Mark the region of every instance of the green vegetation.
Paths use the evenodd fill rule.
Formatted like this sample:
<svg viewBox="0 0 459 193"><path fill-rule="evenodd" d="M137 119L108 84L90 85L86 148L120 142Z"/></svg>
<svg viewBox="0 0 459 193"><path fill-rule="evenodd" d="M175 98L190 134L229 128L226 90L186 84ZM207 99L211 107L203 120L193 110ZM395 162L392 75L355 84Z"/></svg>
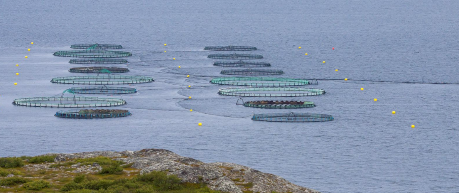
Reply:
<svg viewBox="0 0 459 193"><path fill-rule="evenodd" d="M21 158L15 157L8 157L4 158L0 158L0 167L5 168L13 168L20 167L24 166L23 160Z"/></svg>
<svg viewBox="0 0 459 193"><path fill-rule="evenodd" d="M0 193L5 192L55 192L78 193L219 193L210 189L202 181L202 177L200 177L200 183L188 183L182 182L176 175L167 175L167 172L154 171L150 173L141 175L139 169L130 167L134 164L128 164L105 157L85 158L70 160L53 164L49 163L54 161L55 156L38 156L34 157L8 158L0 158L2 162L2 166L17 167L14 169L8 169L0 168L0 186L4 186L9 188L0 188ZM86 165L101 166L100 172L90 168L84 172L90 171L91 174L67 172ZM44 166L20 167L32 163L37 164L41 163ZM12 173L16 176L10 177L5 177ZM49 167L53 169L45 169Z"/></svg>
<svg viewBox="0 0 459 193"><path fill-rule="evenodd" d="M24 188L28 190L34 190L38 191L44 189L44 188L48 188L50 187L50 183L46 181L42 180L38 180L38 181L29 182L24 184L23 187Z"/></svg>
<svg viewBox="0 0 459 193"><path fill-rule="evenodd" d="M131 179L124 178L115 180L95 179L85 175L79 175L75 177L73 181L64 185L61 191L66 192L102 192L100 193L123 192L148 193L152 192L197 193L216 193L219 191L213 191L207 188L205 184L198 184L182 183L178 177L174 175L169 175L165 172L154 171L147 174L139 175Z"/></svg>
<svg viewBox="0 0 459 193"><path fill-rule="evenodd" d="M28 159L28 163L38 164L40 163L44 163L49 162L47 163L53 162L56 157L56 155L43 155L41 156L30 157L32 158Z"/></svg>
<svg viewBox="0 0 459 193"><path fill-rule="evenodd" d="M30 180L20 177L8 177L10 178L5 178L0 180L0 186L9 186L21 184L28 182Z"/></svg>

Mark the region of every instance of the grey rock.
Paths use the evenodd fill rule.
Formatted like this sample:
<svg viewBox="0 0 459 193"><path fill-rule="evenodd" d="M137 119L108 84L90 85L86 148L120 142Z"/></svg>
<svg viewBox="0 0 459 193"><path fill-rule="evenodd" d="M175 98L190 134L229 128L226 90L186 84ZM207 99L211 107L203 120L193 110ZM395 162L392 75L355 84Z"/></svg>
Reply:
<svg viewBox="0 0 459 193"><path fill-rule="evenodd" d="M5 177L9 178L10 177L14 177L16 175L13 174L9 174Z"/></svg>
<svg viewBox="0 0 459 193"><path fill-rule="evenodd" d="M265 173L259 171L248 167L232 163L225 163L221 162L211 163L205 163L195 159L187 157L183 157L168 150L162 149L144 149L139 151L126 151L120 152L104 151L88 152L69 154L59 154L56 158L57 161L79 158L88 158L102 156L108 157L125 162L127 164L133 163L131 167L139 169L141 174L148 173L152 171L165 171L171 175L177 175L183 182L198 183L205 182L210 189L216 190L224 192L239 193L246 191L265 193L277 192L308 193L316 193L317 191L296 185L276 175ZM81 168L76 172L82 172L92 170L100 171L101 167L95 163L87 168Z"/></svg>

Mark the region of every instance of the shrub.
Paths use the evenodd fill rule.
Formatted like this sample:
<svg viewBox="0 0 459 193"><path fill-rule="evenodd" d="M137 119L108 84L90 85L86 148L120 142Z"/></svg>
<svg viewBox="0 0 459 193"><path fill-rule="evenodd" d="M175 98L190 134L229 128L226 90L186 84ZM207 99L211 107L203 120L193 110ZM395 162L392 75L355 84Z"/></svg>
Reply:
<svg viewBox="0 0 459 193"><path fill-rule="evenodd" d="M0 167L7 168L13 168L20 167L24 166L24 164L21 158L15 157L8 157L4 158L0 158Z"/></svg>
<svg viewBox="0 0 459 193"><path fill-rule="evenodd" d="M119 163L113 163L112 165L104 166L102 166L102 170L98 173L101 174L122 174L123 170L123 169L120 165Z"/></svg>
<svg viewBox="0 0 459 193"><path fill-rule="evenodd" d="M84 181L86 178L86 176L82 174L78 175L74 178L73 182L74 181L76 183L80 183Z"/></svg>
<svg viewBox="0 0 459 193"><path fill-rule="evenodd" d="M54 158L55 159L57 155L42 155L40 156L36 156L29 159L28 162L31 163L35 164L49 162L54 162Z"/></svg>
<svg viewBox="0 0 459 193"><path fill-rule="evenodd" d="M50 183L46 181L42 180L37 180L39 181L36 181L25 183L23 187L28 190L34 190L38 191L44 189L44 188L48 188L50 187Z"/></svg>
<svg viewBox="0 0 459 193"><path fill-rule="evenodd" d="M74 190L78 190L83 189L83 186L74 182L70 182L70 183L65 184L61 190L62 191L66 192Z"/></svg>
<svg viewBox="0 0 459 193"><path fill-rule="evenodd" d="M22 184L27 182L30 181L26 179L21 177L11 177L9 178L5 178L0 180L0 186L11 186L19 184Z"/></svg>
<svg viewBox="0 0 459 193"><path fill-rule="evenodd" d="M114 184L113 181L109 180L95 180L91 181L88 181L83 184L84 188L87 189L98 190L102 189L106 190L109 187Z"/></svg>
<svg viewBox="0 0 459 193"><path fill-rule="evenodd" d="M165 190L178 190L183 188L181 181L177 176L173 175L167 176L166 172L156 171L152 171L151 173L140 175L137 178L139 181L151 183L160 190L164 191Z"/></svg>

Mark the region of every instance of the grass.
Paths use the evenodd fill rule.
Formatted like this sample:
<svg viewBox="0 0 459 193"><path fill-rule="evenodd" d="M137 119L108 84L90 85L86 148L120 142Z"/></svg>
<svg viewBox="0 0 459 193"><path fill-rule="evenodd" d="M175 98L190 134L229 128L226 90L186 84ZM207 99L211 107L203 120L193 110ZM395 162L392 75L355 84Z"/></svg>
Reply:
<svg viewBox="0 0 459 193"><path fill-rule="evenodd" d="M57 155L40 155L42 156L38 156L32 157L28 159L28 163L38 164L41 163L47 163L54 162L54 158L55 159Z"/></svg>
<svg viewBox="0 0 459 193"><path fill-rule="evenodd" d="M46 188L50 188L50 186L51 186L49 182L42 180L36 180L38 181L28 182L23 185L23 187L24 189L29 190L33 190L38 191Z"/></svg>
<svg viewBox="0 0 459 193"><path fill-rule="evenodd" d="M66 192L102 192L106 193L119 192L152 193L156 192L175 193L216 193L219 191L213 191L209 189L203 184L182 183L178 177L174 175L167 175L166 172L154 171L151 173L140 175L130 179L123 178L123 179L114 180L98 179L90 178L86 175L77 175L72 182L65 184L61 191Z"/></svg>
<svg viewBox="0 0 459 193"><path fill-rule="evenodd" d="M218 191L211 191L204 182L196 183L183 183L176 175L167 175L166 171L162 172L156 171L146 174L140 174L140 169L132 168L132 164L128 164L105 157L87 158L69 160L62 162L51 164L51 157L54 162L53 156L38 156L34 157L27 157L3 159L3 163L8 163L8 167L17 167L14 169L8 169L0 168L0 186L4 186L9 188L0 188L0 193L5 192L42 192L46 193L50 192L89 193L188 193L218 193ZM67 171L77 169L71 165L78 164L82 166L99 164L102 168L100 172L94 171L91 173L75 173ZM44 163L51 169L41 169L37 170L29 167L19 167L14 163L31 164L31 162L36 163ZM14 174L14 177L4 178L10 174ZM203 177L200 177L201 182Z"/></svg>
<svg viewBox="0 0 459 193"><path fill-rule="evenodd" d="M11 186L21 184L28 182L29 182L29 180L21 177L8 177L10 178L5 178L0 180L0 186Z"/></svg>
<svg viewBox="0 0 459 193"><path fill-rule="evenodd" d="M24 166L24 163L22 159L17 157L7 157L5 158L0 158L0 167L3 168L15 168Z"/></svg>

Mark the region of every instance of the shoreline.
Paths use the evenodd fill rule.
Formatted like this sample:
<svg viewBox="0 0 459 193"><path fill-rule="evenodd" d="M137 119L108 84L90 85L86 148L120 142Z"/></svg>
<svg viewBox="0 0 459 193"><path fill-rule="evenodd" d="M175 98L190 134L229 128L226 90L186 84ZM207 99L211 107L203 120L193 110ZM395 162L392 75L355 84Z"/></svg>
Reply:
<svg viewBox="0 0 459 193"><path fill-rule="evenodd" d="M296 185L278 176L272 174L266 173L244 166L232 163L217 162L209 163L205 163L195 159L181 156L171 151L163 149L144 149L137 151L124 151L120 152L112 151L101 151L74 153L52 154L48 154L32 157L23 157L25 165L21 166L16 175L12 170L2 167L1 171L11 171L5 176L0 176L0 185L6 178L24 177L26 184L12 187L6 186L1 186L0 191L3 192L2 189L15 188L23 189L29 187L28 183L45 181L43 183L48 183L48 188L55 188L54 191L61 190L68 185L60 183L62 177L69 178L76 177L76 175L90 175L101 176L102 180L105 180L103 171L108 169L102 164L109 160L116 161L123 169L118 174L123 174L129 179L136 175L144 175L156 172L164 172L171 176L177 176L181 181L181 183L194 184L200 184L213 191L242 193L251 192L287 192L298 193L302 192L317 193L318 191ZM45 174L50 171L56 173L55 178L38 175ZM40 173L33 175L24 174L32 171ZM39 163L36 162L45 158L49 160ZM105 159L105 161L96 161L99 159Z"/></svg>

